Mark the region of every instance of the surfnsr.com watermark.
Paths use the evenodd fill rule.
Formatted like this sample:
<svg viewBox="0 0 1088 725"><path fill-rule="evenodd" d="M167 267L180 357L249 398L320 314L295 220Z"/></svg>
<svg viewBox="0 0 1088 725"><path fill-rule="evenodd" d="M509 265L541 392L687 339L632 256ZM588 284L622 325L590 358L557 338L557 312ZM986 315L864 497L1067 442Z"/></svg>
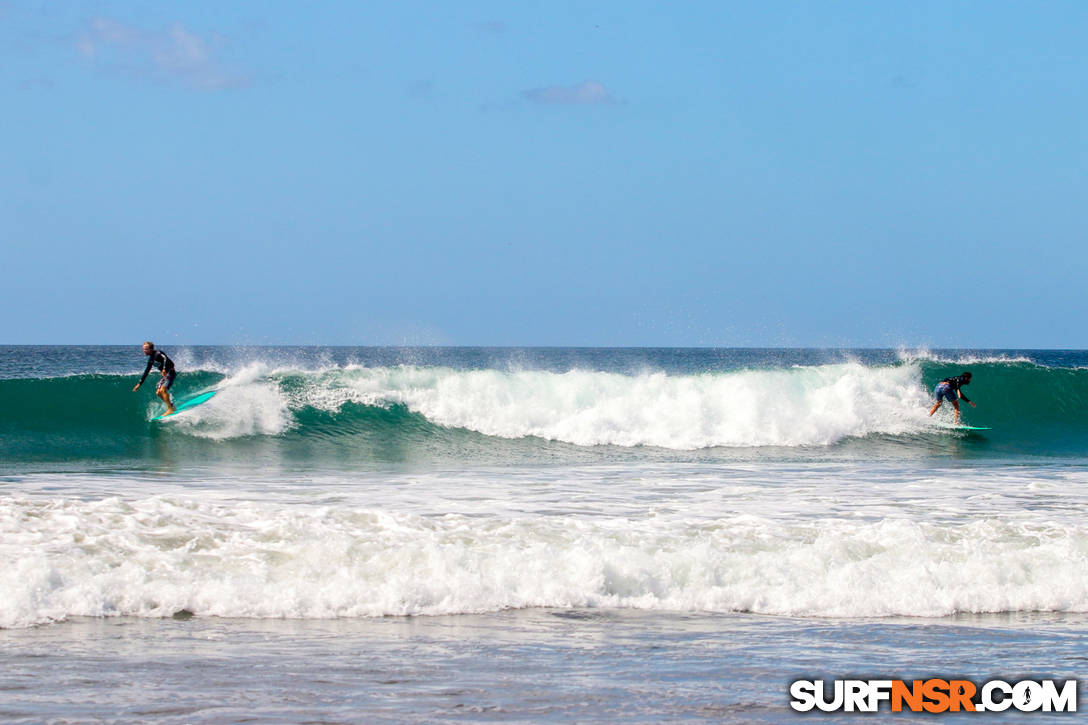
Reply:
<svg viewBox="0 0 1088 725"><path fill-rule="evenodd" d="M1012 682L994 679L978 684L968 680L947 680L934 678L925 680L859 679L814 680L796 680L790 684L790 707L799 712L813 711L876 712L886 705L892 712L1002 712L1011 709L1022 712L1077 712L1077 680L1023 680Z"/></svg>

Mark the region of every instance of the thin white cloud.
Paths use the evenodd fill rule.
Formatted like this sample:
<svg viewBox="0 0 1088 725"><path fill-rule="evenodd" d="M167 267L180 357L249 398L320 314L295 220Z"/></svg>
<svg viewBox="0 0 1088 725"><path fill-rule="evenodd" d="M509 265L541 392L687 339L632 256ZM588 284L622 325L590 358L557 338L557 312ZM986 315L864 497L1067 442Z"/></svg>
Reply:
<svg viewBox="0 0 1088 725"><path fill-rule="evenodd" d="M554 86L528 90L521 93L524 97L532 101L543 104L564 105L598 105L616 103L615 99L604 85L600 82L588 80L572 86Z"/></svg>
<svg viewBox="0 0 1088 725"><path fill-rule="evenodd" d="M147 30L105 17L91 19L75 37L75 48L85 59L101 67L172 82L197 90L221 90L249 85L249 78L225 65L218 56L226 40L215 33L207 40L176 22L162 30Z"/></svg>

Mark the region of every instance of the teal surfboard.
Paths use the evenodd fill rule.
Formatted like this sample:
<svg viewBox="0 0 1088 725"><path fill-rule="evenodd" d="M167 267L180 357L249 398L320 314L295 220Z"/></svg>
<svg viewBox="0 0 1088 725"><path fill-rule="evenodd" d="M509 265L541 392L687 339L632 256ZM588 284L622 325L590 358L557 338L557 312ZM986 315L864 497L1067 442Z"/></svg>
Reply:
<svg viewBox="0 0 1088 725"><path fill-rule="evenodd" d="M164 414L151 418L152 422L174 416L186 410L199 405L209 400L215 395L217 391L211 391L199 394L176 405L176 409L174 413L169 415Z"/></svg>
<svg viewBox="0 0 1088 725"><path fill-rule="evenodd" d="M987 427L964 425L959 425L951 427L955 430L968 431L977 431L992 430L992 427Z"/></svg>

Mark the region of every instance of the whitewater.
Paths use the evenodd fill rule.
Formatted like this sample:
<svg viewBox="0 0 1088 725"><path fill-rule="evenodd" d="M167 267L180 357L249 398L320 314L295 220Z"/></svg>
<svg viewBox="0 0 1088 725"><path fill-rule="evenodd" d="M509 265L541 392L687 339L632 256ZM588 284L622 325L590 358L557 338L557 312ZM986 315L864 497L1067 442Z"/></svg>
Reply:
<svg viewBox="0 0 1088 725"><path fill-rule="evenodd" d="M909 366L872 370L857 363L813 368L676 376L654 371L635 375L575 370L566 372L485 370L469 371L411 366L369 368L352 366L310 372L251 366L219 382L220 399L174 421L180 432L221 439L252 435L274 435L302 425L294 413L310 411L338 414L348 405L385 409L399 405L434 425L509 439L532 437L584 446L651 446L685 451L710 447L826 445L844 438L878 432L895 434L925 430L924 394L916 383L918 371Z"/></svg>
<svg viewBox="0 0 1088 725"><path fill-rule="evenodd" d="M77 699L116 702L118 683L144 681L149 658L186 670L185 688L164 673L154 700L178 723L210 716L188 691L213 693L227 677L271 698L264 719L293 721L311 704L342 697L345 672L372 707L391 680L421 689L438 678L469 694L483 681L512 683L494 719L602 718L563 677L606 676L616 687L608 708L649 690L674 716L745 721L783 719L785 683L820 664L839 673L928 675L949 669L942 652L956 652L956 673L980 677L1032 672L1078 677L1088 618L1088 353L1069 351L430 349L384 348L167 348L181 371L173 392L180 398L217 389L212 401L160 424L156 399L130 390L141 370L137 347L0 347L0 640L22 679L72 667L71 696L16 689L0 716L15 721L23 710L71 720ZM927 417L936 380L972 369L968 422L994 427L983 434L951 430L950 410ZM448 696L438 710L390 710L390 719L489 719L485 712L460 710ZM250 656L227 664L203 643L244 643ZM544 711L525 704L542 676L551 677ZM730 691L758 692L761 681L777 683L747 704L730 701ZM605 670L587 670L578 653L592 652ZM298 705L275 694L299 686ZM721 689L705 689L710 662ZM364 651L370 670L353 669ZM102 676L115 687L85 685ZM0 675L0 688L23 686Z"/></svg>

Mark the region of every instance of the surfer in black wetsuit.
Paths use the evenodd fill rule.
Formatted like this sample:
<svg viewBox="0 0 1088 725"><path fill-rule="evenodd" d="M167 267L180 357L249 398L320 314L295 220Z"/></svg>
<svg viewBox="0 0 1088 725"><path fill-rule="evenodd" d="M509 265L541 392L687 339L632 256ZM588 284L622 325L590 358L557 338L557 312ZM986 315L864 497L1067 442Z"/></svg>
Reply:
<svg viewBox="0 0 1088 725"><path fill-rule="evenodd" d="M177 375L174 363L163 351L155 349L154 343L147 341L142 346L143 352L148 358L147 364L140 381L132 390L137 391L146 379L153 366L160 371L161 377L156 387L156 395L166 404L167 408L165 415L170 415L176 411L168 391L172 385Z"/></svg>
<svg viewBox="0 0 1088 725"><path fill-rule="evenodd" d="M971 382L972 374L966 370L961 375L944 379L938 383L935 389L936 402L929 412L930 417L939 409L945 399L953 405L955 411L954 420L956 424L960 424L960 413L959 400L961 399L973 407L977 407L963 392L961 388Z"/></svg>

